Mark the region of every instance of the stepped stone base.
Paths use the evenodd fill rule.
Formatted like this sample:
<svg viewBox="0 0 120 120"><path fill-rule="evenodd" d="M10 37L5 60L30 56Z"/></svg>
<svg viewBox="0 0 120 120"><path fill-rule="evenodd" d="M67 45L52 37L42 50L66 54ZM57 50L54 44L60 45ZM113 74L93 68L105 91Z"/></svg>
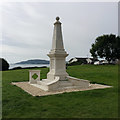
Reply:
<svg viewBox="0 0 120 120"><path fill-rule="evenodd" d="M34 86L30 84L28 83L30 82L13 82L10 84L15 85L18 87L19 87L25 91L33 96L44 96L48 95L61 94L66 92L69 93L70 92L83 91L97 89L111 88L112 86L105 85L95 84L89 84L91 85L87 88L82 88L84 89L78 88L72 88L71 90L71 88L63 90L51 91L45 91L40 89L39 86L39 85Z"/></svg>
<svg viewBox="0 0 120 120"><path fill-rule="evenodd" d="M90 86L90 82L88 80L84 80L68 76L67 75L66 80L60 80L60 78L59 77L55 77L55 79L54 80L50 80L44 79L40 81L36 81L38 82L36 84L32 84L30 83L32 85L41 89L45 91L52 91L63 90L77 88L82 88L80 89L88 88Z"/></svg>

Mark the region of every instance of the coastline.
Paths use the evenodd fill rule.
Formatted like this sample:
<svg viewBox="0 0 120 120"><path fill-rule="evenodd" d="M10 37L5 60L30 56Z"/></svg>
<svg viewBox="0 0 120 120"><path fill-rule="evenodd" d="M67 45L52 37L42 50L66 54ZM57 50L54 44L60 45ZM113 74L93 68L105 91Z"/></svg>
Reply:
<svg viewBox="0 0 120 120"><path fill-rule="evenodd" d="M16 67L26 68L39 67L46 67L44 66L49 67L49 64L10 64L9 69L18 68Z"/></svg>

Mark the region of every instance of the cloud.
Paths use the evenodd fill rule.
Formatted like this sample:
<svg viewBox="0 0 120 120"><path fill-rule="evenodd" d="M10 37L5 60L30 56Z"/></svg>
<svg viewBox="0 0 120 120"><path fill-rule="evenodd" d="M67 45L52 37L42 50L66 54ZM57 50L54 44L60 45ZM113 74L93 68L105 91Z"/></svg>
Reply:
<svg viewBox="0 0 120 120"><path fill-rule="evenodd" d="M21 2L17 3L7 3L3 4L2 9L2 41L3 45L2 56L6 58L7 60L11 62L15 62L27 59L34 58L48 59L47 54L51 48L52 45L53 25L56 16L60 16L60 21L62 22L63 38L66 51L69 53L67 60L71 58L71 57L80 56L84 57L88 55L90 56L89 50L96 37L101 35L104 34L108 34L112 33L117 34L118 19L117 15L117 3L58 3L50 2L52 3L32 2Z"/></svg>

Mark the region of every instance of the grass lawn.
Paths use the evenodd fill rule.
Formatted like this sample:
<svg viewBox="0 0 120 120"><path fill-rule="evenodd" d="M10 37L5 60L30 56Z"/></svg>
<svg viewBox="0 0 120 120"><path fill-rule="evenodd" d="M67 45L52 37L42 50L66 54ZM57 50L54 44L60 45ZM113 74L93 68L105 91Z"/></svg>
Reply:
<svg viewBox="0 0 120 120"><path fill-rule="evenodd" d="M70 76L88 80L94 83L98 83L105 84L113 86L113 88L101 89L85 91L76 92L59 94L60 95L54 95L39 97L34 97L25 92L21 89L17 87L10 84L11 82L24 81L28 81L28 69L18 70L10 70L2 72L2 102L3 106L2 111L3 118L117 118L118 114L118 66L116 65L103 65L99 66L89 65L79 65L75 66L69 66L67 70ZM46 75L49 70L47 69L49 68L41 68L41 79L46 78Z"/></svg>

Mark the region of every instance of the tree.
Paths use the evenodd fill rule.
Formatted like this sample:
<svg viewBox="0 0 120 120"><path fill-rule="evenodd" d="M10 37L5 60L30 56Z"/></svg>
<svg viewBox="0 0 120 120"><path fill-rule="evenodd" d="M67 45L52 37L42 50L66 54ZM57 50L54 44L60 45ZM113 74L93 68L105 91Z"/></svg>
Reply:
<svg viewBox="0 0 120 120"><path fill-rule="evenodd" d="M9 66L8 62L4 59L2 58L0 58L0 71L8 70Z"/></svg>
<svg viewBox="0 0 120 120"><path fill-rule="evenodd" d="M99 58L97 57L104 58L109 62L112 60L115 61L116 59L120 59L120 37L112 34L108 35L104 35L97 37L94 44L92 44L92 49L91 47L90 52L94 59L95 58Z"/></svg>

